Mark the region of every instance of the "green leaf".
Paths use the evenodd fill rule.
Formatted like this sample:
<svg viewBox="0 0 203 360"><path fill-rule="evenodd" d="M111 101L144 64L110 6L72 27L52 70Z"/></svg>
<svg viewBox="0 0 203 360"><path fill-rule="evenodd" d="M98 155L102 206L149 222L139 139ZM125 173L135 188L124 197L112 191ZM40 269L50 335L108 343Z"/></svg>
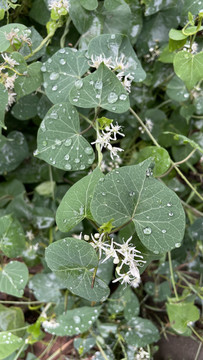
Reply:
<svg viewBox="0 0 203 360"><path fill-rule="evenodd" d="M24 340L23 339L12 334L10 333L12 332L0 332L0 359L3 360L8 356L14 352L16 350L21 347L24 342Z"/></svg>
<svg viewBox="0 0 203 360"><path fill-rule="evenodd" d="M85 56L85 51L78 51L75 49L67 48L63 48L58 51L41 67L41 71L43 72L45 92L49 99L55 104L61 102L66 102L68 99L70 90L76 82L76 86L80 87L82 83L81 76L86 73L89 68L88 62Z"/></svg>
<svg viewBox="0 0 203 360"><path fill-rule="evenodd" d="M25 192L25 189L22 183L19 181L15 179L14 180L5 182L2 182L0 185L0 208L3 207L9 203L9 201L13 200L13 198L17 195Z"/></svg>
<svg viewBox="0 0 203 360"><path fill-rule="evenodd" d="M143 347L149 344L151 344L158 341L160 336L159 337L159 332L158 330L150 320L145 319L138 317L134 318L128 322L128 326L132 329L124 334L125 341L131 346Z"/></svg>
<svg viewBox="0 0 203 360"><path fill-rule="evenodd" d="M22 226L21 225L18 221L18 220L12 217L12 215L5 215L7 216L0 217L0 248L5 255L11 258L13 258L21 255L25 247L25 238Z"/></svg>
<svg viewBox="0 0 203 360"><path fill-rule="evenodd" d="M79 337L74 339L74 347L78 352L80 356L83 355L87 352L95 345L96 341L97 340L93 337L89 336L90 337L84 338Z"/></svg>
<svg viewBox="0 0 203 360"><path fill-rule="evenodd" d="M126 320L130 321L130 320L138 315L139 315L140 309L139 301L137 297L133 292L131 289L130 293L130 297L127 300L125 304L124 311L124 316Z"/></svg>
<svg viewBox="0 0 203 360"><path fill-rule="evenodd" d="M168 298L171 294L170 286L169 285L168 281L165 281L160 284L156 284L152 282L146 282L144 288L147 293L148 294L154 298L152 299L156 302L159 302L167 300L167 296Z"/></svg>
<svg viewBox="0 0 203 360"><path fill-rule="evenodd" d="M181 78L185 83L188 89L190 90L195 86L197 82L203 79L203 52L198 53L196 54L192 54L188 52L184 51L180 51L175 55L174 60L174 70L177 76Z"/></svg>
<svg viewBox="0 0 203 360"><path fill-rule="evenodd" d="M203 243L203 234L202 230L203 226L203 218L199 218L195 220L193 224L188 227L188 231L190 236L192 240L197 241L202 241Z"/></svg>
<svg viewBox="0 0 203 360"><path fill-rule="evenodd" d="M190 26L184 29L182 29L182 33L184 30L184 35L185 33L187 37L188 36L196 34L197 32L202 30L203 28L203 26Z"/></svg>
<svg viewBox="0 0 203 360"><path fill-rule="evenodd" d="M29 287L33 292L36 299L40 301L49 302L58 302L61 296L60 289L63 289L64 287L61 282L56 276L54 273L41 273L34 275L29 282Z"/></svg>
<svg viewBox="0 0 203 360"><path fill-rule="evenodd" d="M140 82L144 80L146 76L146 74L141 65L132 46L131 45L129 39L126 35L118 34L112 34L114 35L107 34L103 34L105 35L98 36L92 39L89 44L88 51L88 55L90 59L97 57L101 55L107 59L111 58L111 64L114 68L118 67L117 61L122 59L122 63L125 65L124 69L120 69L125 75L129 74L134 77L134 81Z"/></svg>
<svg viewBox="0 0 203 360"><path fill-rule="evenodd" d="M22 297L24 290L25 287L27 283L29 274L28 271L27 266L23 263L16 261L12 261L6 265L0 272L0 291L17 297Z"/></svg>
<svg viewBox="0 0 203 360"><path fill-rule="evenodd" d="M96 0L80 0L81 5L86 9L89 10L95 10L98 6L98 1Z"/></svg>
<svg viewBox="0 0 203 360"><path fill-rule="evenodd" d="M192 148L199 150L202 154L203 152L203 147L201 147L198 143L197 144L194 140L190 139L183 135L174 133L175 132L163 132L166 134L170 134L175 135L172 137L176 140L181 140L179 141L183 144L190 144Z"/></svg>
<svg viewBox="0 0 203 360"><path fill-rule="evenodd" d="M176 40L169 39L169 50L170 52L174 52L175 50L183 48L184 44L185 45L187 41L187 39L180 40L176 41Z"/></svg>
<svg viewBox="0 0 203 360"><path fill-rule="evenodd" d="M24 96L29 94L36 90L41 85L42 81L41 67L41 63L39 62L35 62L33 63L27 67L27 74L20 76L16 79L14 89L17 94L17 99Z"/></svg>
<svg viewBox="0 0 203 360"><path fill-rule="evenodd" d="M73 293L90 301L103 301L109 296L109 289L105 282L104 282L96 276L94 286L92 289L92 282L93 274L90 270L98 266L98 257L93 247L84 241L72 238L66 238L52 244L46 249L45 258L48 266L63 282L66 287Z"/></svg>
<svg viewBox="0 0 203 360"><path fill-rule="evenodd" d="M117 113L122 113L128 110L130 106L128 94L121 83L113 72L111 71L102 63L96 71L82 80L82 85L79 90L76 85L71 89L69 99L72 104L84 108L101 107L107 110Z"/></svg>
<svg viewBox="0 0 203 360"><path fill-rule="evenodd" d="M187 39L187 35L184 35L181 30L171 29L169 33L169 38L173 40L178 41L182 40Z"/></svg>
<svg viewBox="0 0 203 360"><path fill-rule="evenodd" d="M13 131L9 133L9 134L6 139L4 136L0 136L0 151L1 155L0 160L0 174L2 174L13 170L17 168L20 164L28 155L28 148L26 140L24 136L21 132L15 131Z"/></svg>
<svg viewBox="0 0 203 360"><path fill-rule="evenodd" d="M95 187L99 180L104 177L98 167L90 174L84 177L72 186L67 192L63 198L57 210L56 215L56 222L58 227L60 231L64 232L68 232L70 230L78 224L85 218L92 219L90 208L90 204Z"/></svg>
<svg viewBox="0 0 203 360"><path fill-rule="evenodd" d="M190 95L186 88L186 87L184 83L181 79L176 76L174 76L169 82L167 85L166 90L167 95L174 101L183 102L188 100Z"/></svg>
<svg viewBox="0 0 203 360"><path fill-rule="evenodd" d="M194 322L198 320L200 316L198 308L192 303L186 303L181 302L183 303L171 303L166 305L167 307L167 311L169 318L170 324L171 326L177 333L182 334L188 329L188 325L190 322Z"/></svg>
<svg viewBox="0 0 203 360"><path fill-rule="evenodd" d="M80 133L80 125L78 113L74 107L68 103L54 105L50 110L49 110L41 124L38 133L37 140L38 148L35 154L39 158L60 169L72 171L77 170L83 170L92 164L95 156L92 148L84 137Z"/></svg>
<svg viewBox="0 0 203 360"><path fill-rule="evenodd" d="M4 123L4 120L5 112L8 102L8 93L7 91L2 83L0 83L0 127L4 128L5 130L6 128L6 127Z"/></svg>
<svg viewBox="0 0 203 360"><path fill-rule="evenodd" d="M44 0L34 0L32 7L29 13L29 17L30 17L36 21L38 23L42 25L46 25L50 18L50 14L49 10L48 10Z"/></svg>
<svg viewBox="0 0 203 360"><path fill-rule="evenodd" d="M35 190L39 195L47 197L52 196L52 195L54 192L56 183L53 181L46 181L42 183L35 188Z"/></svg>
<svg viewBox="0 0 203 360"><path fill-rule="evenodd" d="M143 2L145 5L145 16L149 16L154 14L162 10L167 9L168 9L175 6L176 4L176 0L164 0L160 1L154 0L142 0L142 4Z"/></svg>
<svg viewBox="0 0 203 360"><path fill-rule="evenodd" d="M20 52L23 56L24 57L28 55L32 52L40 45L43 40L42 36L40 35L36 29L32 26L33 27L28 28L31 32L29 36L32 44L30 48L27 43L24 43L21 49L20 48ZM44 46L32 56L28 59L26 60L29 62L33 61L43 56L45 52L45 46Z"/></svg>
<svg viewBox="0 0 203 360"><path fill-rule="evenodd" d="M91 204L91 213L95 220L100 224L108 221L113 218L114 220L113 225L119 227L131 221L133 221L138 236L145 247L157 254L161 252L169 251L175 247L179 247L183 237L185 224L185 217L183 209L179 199L175 193L169 189L163 184L151 176L152 171L150 168L151 160L149 159L138 165L121 167L119 170L114 170L106 175L103 181L100 181L96 187Z"/></svg>
<svg viewBox="0 0 203 360"><path fill-rule="evenodd" d="M157 177L165 173L169 168L171 164L171 160L169 155L166 149L160 147L152 146L148 146L142 149L141 149L138 155L138 161L141 162L147 159L151 156L153 159L155 165L153 169L153 172L154 176L158 176Z"/></svg>
<svg viewBox="0 0 203 360"><path fill-rule="evenodd" d="M51 327L53 326L47 322L43 322L43 326L46 332L53 334L55 334L58 336L70 336L83 333L87 331L97 319L99 315L100 307L91 307L83 306L85 307L80 307L76 309L66 311L66 312L61 315L57 318L56 319L56 323L55 328Z"/></svg>
<svg viewBox="0 0 203 360"><path fill-rule="evenodd" d="M33 94L31 94L20 98L18 102L13 106L11 112L14 117L19 120L28 120L34 118L37 114L38 111L37 108L39 102L39 98L35 95Z"/></svg>
<svg viewBox="0 0 203 360"><path fill-rule="evenodd" d="M185 23L183 22L187 21L188 13L189 12L190 12L194 15L197 15L202 9L202 1L200 0L192 0L194 1L188 0L184 0L184 3L181 16L182 22L185 26Z"/></svg>
<svg viewBox="0 0 203 360"><path fill-rule="evenodd" d="M132 308L134 312L134 317L138 315L139 313L139 303L137 298L135 294L134 294L129 286L126 289L126 286L120 285L118 287L113 293L110 298L111 300L108 305L108 313L113 314L117 314L123 311L124 311L126 320L127 319L129 319ZM128 314L128 307L131 303L132 307L130 305L130 310ZM134 301L134 303L131 302Z"/></svg>
<svg viewBox="0 0 203 360"><path fill-rule="evenodd" d="M21 308L12 306L11 307L7 307L1 304L0 305L0 331L3 331L14 330L14 333L14 335L23 336L24 334L24 330L16 331L15 330L16 329L23 327L25 322L24 319L24 314Z"/></svg>
<svg viewBox="0 0 203 360"><path fill-rule="evenodd" d="M25 25L16 23L12 23L1 27L0 30L0 52L3 52L7 50L10 46L10 42L11 41L7 40L6 35L12 31L12 30L19 29L18 36L22 35L23 34L23 30L26 30L27 28Z"/></svg>

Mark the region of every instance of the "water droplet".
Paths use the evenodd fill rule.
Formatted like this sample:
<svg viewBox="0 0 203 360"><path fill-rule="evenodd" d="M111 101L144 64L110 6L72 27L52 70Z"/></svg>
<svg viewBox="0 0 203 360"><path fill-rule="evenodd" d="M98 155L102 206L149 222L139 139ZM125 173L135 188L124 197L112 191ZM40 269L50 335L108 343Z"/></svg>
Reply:
<svg viewBox="0 0 203 360"><path fill-rule="evenodd" d="M115 105L114 107L113 105L112 110L115 111L116 109Z"/></svg>
<svg viewBox="0 0 203 360"><path fill-rule="evenodd" d="M45 89L48 87L48 83L46 82L44 82L43 85Z"/></svg>
<svg viewBox="0 0 203 360"><path fill-rule="evenodd" d="M52 63L52 59L50 57L48 60L49 65L50 64Z"/></svg>
<svg viewBox="0 0 203 360"><path fill-rule="evenodd" d="M57 84L56 86L55 84L52 88L52 91L56 91L58 88Z"/></svg>
<svg viewBox="0 0 203 360"><path fill-rule="evenodd" d="M75 81L75 86L77 89L81 89L83 85L83 80L81 79Z"/></svg>
<svg viewBox="0 0 203 360"><path fill-rule="evenodd" d="M94 85L94 81L92 79L89 83L90 85Z"/></svg>
<svg viewBox="0 0 203 360"><path fill-rule="evenodd" d="M45 65L44 64L41 68L42 73L43 72L47 72L45 71L47 70Z"/></svg>
<svg viewBox="0 0 203 360"><path fill-rule="evenodd" d="M74 322L77 323L77 324L81 322L81 321L80 317L76 315L76 316L73 317Z"/></svg>
<svg viewBox="0 0 203 360"><path fill-rule="evenodd" d="M167 206L170 207L173 205L171 203L167 203Z"/></svg>
<svg viewBox="0 0 203 360"><path fill-rule="evenodd" d="M92 154L93 150L91 147L86 147L84 151L85 151L86 154Z"/></svg>
<svg viewBox="0 0 203 360"><path fill-rule="evenodd" d="M151 169L152 168L148 168L146 171L146 176L148 177L153 175L153 173Z"/></svg>
<svg viewBox="0 0 203 360"><path fill-rule="evenodd" d="M63 222L64 224L67 223L67 219L64 219Z"/></svg>
<svg viewBox="0 0 203 360"><path fill-rule="evenodd" d="M102 192L102 195L105 196L107 194L104 192Z"/></svg>
<svg viewBox="0 0 203 360"><path fill-rule="evenodd" d="M69 160L70 157L69 154L66 154L64 157L65 160Z"/></svg>
<svg viewBox="0 0 203 360"><path fill-rule="evenodd" d="M44 121L42 121L40 127L43 133L44 131L45 133L46 129Z"/></svg>
<svg viewBox="0 0 203 360"><path fill-rule="evenodd" d="M80 165L80 170L84 170L85 169L85 165L81 164L83 165Z"/></svg>
<svg viewBox="0 0 203 360"><path fill-rule="evenodd" d="M163 228L162 233L166 233L166 230L164 229Z"/></svg>
<svg viewBox="0 0 203 360"><path fill-rule="evenodd" d="M122 93L119 97L119 99L124 101L125 100L127 99L127 95L123 94Z"/></svg>
<svg viewBox="0 0 203 360"><path fill-rule="evenodd" d="M118 97L116 93L112 92L108 95L108 102L112 104L113 103L115 103L118 99Z"/></svg>
<svg viewBox="0 0 203 360"><path fill-rule="evenodd" d="M42 145L45 146L47 145L47 141L42 141Z"/></svg>
<svg viewBox="0 0 203 360"><path fill-rule="evenodd" d="M154 254L158 254L157 255L160 253L158 252L160 251L156 250L155 249Z"/></svg>
<svg viewBox="0 0 203 360"><path fill-rule="evenodd" d="M176 243L175 246L177 248L179 248L181 245L181 243Z"/></svg>
<svg viewBox="0 0 203 360"><path fill-rule="evenodd" d="M144 234L148 235L152 233L152 231L150 227L147 227L143 229Z"/></svg>
<svg viewBox="0 0 203 360"><path fill-rule="evenodd" d="M69 147L71 145L72 141L72 139L66 139L65 143L63 144L67 147Z"/></svg>
<svg viewBox="0 0 203 360"><path fill-rule="evenodd" d="M62 142L60 141L62 140L56 139L55 141L55 145L60 146Z"/></svg>
<svg viewBox="0 0 203 360"><path fill-rule="evenodd" d="M66 63L66 62L63 58L59 60L59 62L61 65L65 65Z"/></svg>
<svg viewBox="0 0 203 360"><path fill-rule="evenodd" d="M53 72L52 72L49 77L50 80L57 80L59 77L59 73Z"/></svg>
<svg viewBox="0 0 203 360"><path fill-rule="evenodd" d="M169 212L169 216L173 217L171 216L173 216L173 212Z"/></svg>
<svg viewBox="0 0 203 360"><path fill-rule="evenodd" d="M65 169L70 170L72 169L70 168L72 168L70 164L65 164Z"/></svg>
<svg viewBox="0 0 203 360"><path fill-rule="evenodd" d="M96 98L99 99L100 97L99 93L98 95L97 93Z"/></svg>
<svg viewBox="0 0 203 360"><path fill-rule="evenodd" d="M59 50L59 53L65 53L65 49L63 48Z"/></svg>
<svg viewBox="0 0 203 360"><path fill-rule="evenodd" d="M78 98L73 98L73 102L78 102Z"/></svg>
<svg viewBox="0 0 203 360"><path fill-rule="evenodd" d="M80 159L78 158L77 158L73 161L77 164L78 163L80 163Z"/></svg>
<svg viewBox="0 0 203 360"><path fill-rule="evenodd" d="M184 94L184 98L187 98L185 99L189 98L189 94L185 93L187 94Z"/></svg>
<svg viewBox="0 0 203 360"><path fill-rule="evenodd" d="M115 34L112 34L111 37L111 39L115 39Z"/></svg>
<svg viewBox="0 0 203 360"><path fill-rule="evenodd" d="M132 190L129 194L131 197L135 195L135 192L133 191Z"/></svg>
<svg viewBox="0 0 203 360"><path fill-rule="evenodd" d="M102 81L99 81L99 80L95 82L95 89L100 90L102 89L103 85Z"/></svg>

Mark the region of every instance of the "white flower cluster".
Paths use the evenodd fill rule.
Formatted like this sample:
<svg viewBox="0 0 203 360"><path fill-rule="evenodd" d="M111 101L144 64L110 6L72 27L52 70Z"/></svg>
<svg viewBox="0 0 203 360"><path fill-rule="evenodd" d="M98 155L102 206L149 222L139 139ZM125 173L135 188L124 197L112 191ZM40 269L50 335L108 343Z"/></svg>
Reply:
<svg viewBox="0 0 203 360"><path fill-rule="evenodd" d="M5 33L5 38L10 41L11 45L15 45L16 42L24 42L28 44L28 46L30 46L32 45L32 41L29 37L30 33L31 35L31 30L29 29L24 30L19 36L19 31L21 31L17 28L13 29L8 33Z"/></svg>
<svg viewBox="0 0 203 360"><path fill-rule="evenodd" d="M5 87L8 92L8 98L7 111L11 105L15 102L15 98L16 94L13 90L14 88L14 84L17 77L16 73L15 73L11 76L6 72L3 71L7 68L5 67L8 66L12 68L17 65L19 65L19 63L10 57L9 57L6 53L1 55L4 61L4 62L0 67L0 74L1 80L3 83Z"/></svg>
<svg viewBox="0 0 203 360"><path fill-rule="evenodd" d="M60 9L67 9L65 10L69 11L70 5L69 1L67 0L51 0L49 3L48 8L49 6L49 10L54 10L58 12L59 13L60 13Z"/></svg>
<svg viewBox="0 0 203 360"><path fill-rule="evenodd" d="M140 251L136 250L136 247L129 244L132 238L132 236L125 242L121 244L116 242L111 238L111 244L106 243L103 241L104 233L101 234L97 233L91 236L92 241L91 244L95 249L98 249L99 253L99 258L101 258L103 251L106 256L102 262L103 263L109 259L109 258L113 258L113 263L117 265L116 272L118 276L113 282L121 281L121 284L128 284L135 288L139 285L140 281L140 275L138 267L141 263L145 263L147 261L142 260L143 258ZM85 234L84 239L89 241L89 236ZM123 266L128 266L128 271L126 272L123 268ZM134 259L138 257L140 259Z"/></svg>
<svg viewBox="0 0 203 360"><path fill-rule="evenodd" d="M140 348L139 348L138 352L135 356L135 360L145 360L150 359L150 356L148 352L146 352L142 347Z"/></svg>
<svg viewBox="0 0 203 360"><path fill-rule="evenodd" d="M55 328L59 327L60 324L58 323L53 319L49 320L51 321L46 320L43 322L42 323L43 326L46 330L46 328L49 329L57 329Z"/></svg>
<svg viewBox="0 0 203 360"><path fill-rule="evenodd" d="M131 91L131 84L134 78L129 72L126 76L125 71L129 68L129 64L126 60L125 54L121 54L121 57L116 57L113 61L112 57L107 58L103 55L96 56L92 55L91 57L91 61L89 64L90 66L95 68L97 69L101 63L104 63L108 68L112 70L119 71L117 75L117 77L121 82L126 90L126 91L130 93Z"/></svg>
<svg viewBox="0 0 203 360"><path fill-rule="evenodd" d="M101 166L101 171L103 172L107 171L109 172L113 170L114 169L118 169L122 163L122 159L118 157L117 157L115 161L111 161L107 163L103 160L102 159Z"/></svg>
<svg viewBox="0 0 203 360"><path fill-rule="evenodd" d="M110 126L106 126L104 130L100 131L102 132L97 131L97 137L96 141L95 141L90 144L99 144L101 151L104 148L108 149L110 152L111 159L114 160L114 156L118 158L119 158L118 152L122 152L124 150L118 147L115 147L111 145L110 141L114 141L117 140L117 134L122 135L120 136L125 136L124 134L120 132L121 126L119 126L116 122L116 125L113 125L111 122Z"/></svg>
<svg viewBox="0 0 203 360"><path fill-rule="evenodd" d="M147 63L151 62L155 61L155 60L160 54L159 46L157 45L153 46L155 47L150 47L149 49L149 53L144 56L145 59Z"/></svg>
<svg viewBox="0 0 203 360"><path fill-rule="evenodd" d="M154 124L153 123L151 119L146 118L145 120L145 124L149 131L151 132L153 129ZM146 131L142 128L142 127L141 125L138 129L139 129L142 134Z"/></svg>

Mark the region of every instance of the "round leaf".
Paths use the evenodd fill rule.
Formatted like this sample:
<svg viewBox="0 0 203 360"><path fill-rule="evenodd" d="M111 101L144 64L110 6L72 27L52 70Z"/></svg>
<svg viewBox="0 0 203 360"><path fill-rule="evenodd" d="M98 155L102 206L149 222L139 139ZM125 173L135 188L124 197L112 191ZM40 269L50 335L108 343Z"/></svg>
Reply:
<svg viewBox="0 0 203 360"><path fill-rule="evenodd" d="M24 290L25 287L28 280L28 275L29 275L27 267L25 264L17 261L12 261L6 265L0 273L0 291L17 297L22 297Z"/></svg>
<svg viewBox="0 0 203 360"><path fill-rule="evenodd" d="M180 102L183 102L188 100L189 98L189 93L186 88L184 82L180 79L178 77L174 76L169 82L167 85L166 92L169 97L173 100Z"/></svg>
<svg viewBox="0 0 203 360"><path fill-rule="evenodd" d="M78 113L74 107L68 103L64 104L58 104L53 106L48 112L41 124L38 133L37 140L38 148L35 154L39 158L60 169L72 171L77 170L83 170L91 165L94 160L94 153L92 148L84 137L80 133L80 125Z"/></svg>
<svg viewBox="0 0 203 360"><path fill-rule="evenodd" d="M0 248L5 255L12 258L16 257L21 255L25 247L25 238L22 226L21 225L18 221L18 220L14 218L10 215L5 215L7 216L0 217Z"/></svg>
<svg viewBox="0 0 203 360"><path fill-rule="evenodd" d="M0 360L3 360L11 354L16 350L21 347L24 341L23 339L12 334L10 333L12 332L0 332Z"/></svg>
<svg viewBox="0 0 203 360"><path fill-rule="evenodd" d="M171 161L170 157L168 153L164 148L153 146L148 146L140 150L138 157L138 161L141 162L147 159L151 156L153 159L155 165L153 169L153 172L154 176L159 176L166 172L169 168L171 163Z"/></svg>
<svg viewBox="0 0 203 360"><path fill-rule="evenodd" d="M188 52L184 51L180 51L175 55L174 62L174 69L177 76L181 78L185 83L188 89L190 90L195 86L197 82L203 79L203 52L198 53L196 54L192 54Z"/></svg>
<svg viewBox="0 0 203 360"><path fill-rule="evenodd" d="M170 303L172 304L167 304L167 311L169 318L171 327L177 332L181 334L188 330L188 326L187 328L188 323L197 321L198 320L200 316L198 308L192 303L176 303L174 304Z"/></svg>
<svg viewBox="0 0 203 360"><path fill-rule="evenodd" d="M131 346L143 347L154 342L157 342L159 339L159 332L158 330L153 324L150 320L145 319L138 317L137 317L128 322L129 327L130 326L131 330L126 332L124 335L124 337L127 343Z"/></svg>

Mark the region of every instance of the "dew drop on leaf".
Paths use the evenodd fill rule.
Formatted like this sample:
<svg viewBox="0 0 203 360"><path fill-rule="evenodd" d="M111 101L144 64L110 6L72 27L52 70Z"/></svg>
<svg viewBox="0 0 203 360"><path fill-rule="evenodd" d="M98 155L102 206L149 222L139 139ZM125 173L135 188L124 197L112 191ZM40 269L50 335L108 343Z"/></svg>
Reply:
<svg viewBox="0 0 203 360"><path fill-rule="evenodd" d="M86 147L84 151L85 151L86 154L91 154L93 151L94 150L90 147Z"/></svg>
<svg viewBox="0 0 203 360"><path fill-rule="evenodd" d="M163 228L162 233L166 233L166 230L164 229Z"/></svg>
<svg viewBox="0 0 203 360"><path fill-rule="evenodd" d="M133 191L132 190L129 194L131 197L135 195L135 192Z"/></svg>
<svg viewBox="0 0 203 360"><path fill-rule="evenodd" d="M73 317L74 322L78 324L78 322L79 324L81 320L79 316L77 316L77 315Z"/></svg>
<svg viewBox="0 0 203 360"><path fill-rule="evenodd" d="M124 101L125 100L127 99L127 95L123 94L122 93L119 97L119 99Z"/></svg>
<svg viewBox="0 0 203 360"><path fill-rule="evenodd" d="M173 205L171 203L167 203L167 206L170 207Z"/></svg>
<svg viewBox="0 0 203 360"><path fill-rule="evenodd" d="M73 161L77 164L78 163L80 163L80 159L78 158L77 158Z"/></svg>
<svg viewBox="0 0 203 360"><path fill-rule="evenodd" d="M59 62L61 65L65 65L66 63L65 59L61 58L59 61Z"/></svg>
<svg viewBox="0 0 203 360"><path fill-rule="evenodd" d="M71 145L72 141L71 139L67 139L64 144L67 148L68 147Z"/></svg>
<svg viewBox="0 0 203 360"><path fill-rule="evenodd" d="M99 81L99 80L95 82L95 89L100 90L102 89L103 85L102 81Z"/></svg>
<svg viewBox="0 0 203 360"><path fill-rule="evenodd" d="M69 160L70 157L69 154L66 154L64 157L65 160Z"/></svg>
<svg viewBox="0 0 203 360"><path fill-rule="evenodd" d="M169 216L173 217L171 216L173 216L173 212L169 212Z"/></svg>
<svg viewBox="0 0 203 360"><path fill-rule="evenodd" d="M70 164L65 164L65 168L68 170L72 170L70 169L72 168Z"/></svg>
<svg viewBox="0 0 203 360"><path fill-rule="evenodd" d="M112 103L111 104L115 103L118 99L118 95L116 93L112 92L108 95L108 103Z"/></svg>
<svg viewBox="0 0 203 360"><path fill-rule="evenodd" d="M181 245L181 243L176 243L175 246L177 248L179 248Z"/></svg>
<svg viewBox="0 0 203 360"><path fill-rule="evenodd" d="M152 233L152 231L150 227L147 227L143 229L144 234L148 235Z"/></svg>
<svg viewBox="0 0 203 360"><path fill-rule="evenodd" d="M55 85L52 87L52 91L56 91L58 89L57 85Z"/></svg>
<svg viewBox="0 0 203 360"><path fill-rule="evenodd" d="M77 89L81 89L83 85L83 80L81 79L75 81L75 86Z"/></svg>
<svg viewBox="0 0 203 360"><path fill-rule="evenodd" d="M49 77L49 79L53 81L53 80L57 80L59 77L59 73L53 72L52 72Z"/></svg>

